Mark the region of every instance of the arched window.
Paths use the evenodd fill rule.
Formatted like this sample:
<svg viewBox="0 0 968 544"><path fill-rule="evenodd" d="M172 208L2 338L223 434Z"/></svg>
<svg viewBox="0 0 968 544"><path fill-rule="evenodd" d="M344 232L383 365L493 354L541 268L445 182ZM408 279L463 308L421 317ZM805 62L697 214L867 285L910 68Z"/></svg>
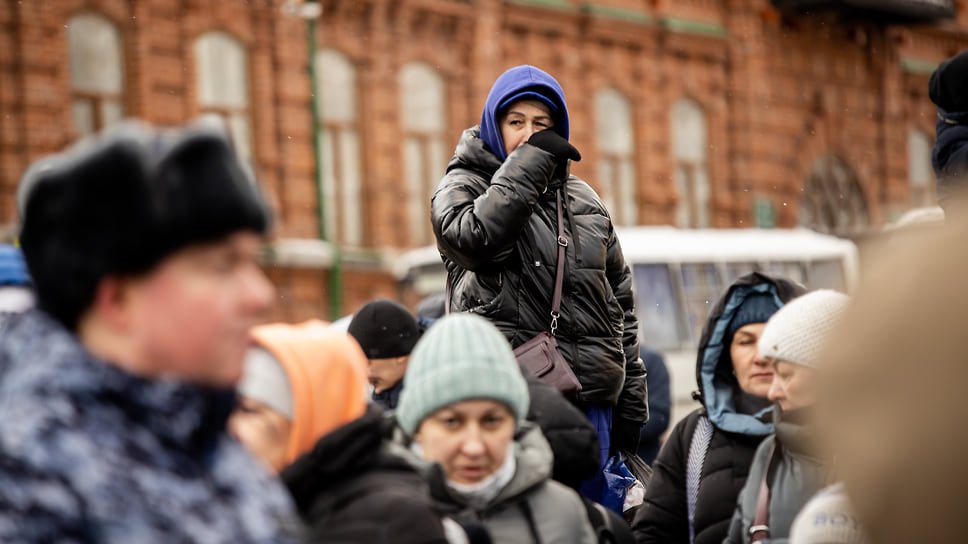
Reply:
<svg viewBox="0 0 968 544"><path fill-rule="evenodd" d="M869 225L867 202L855 173L846 162L834 155L828 155L815 161L805 183L800 204L800 224L816 231L844 236L859 233Z"/></svg>
<svg viewBox="0 0 968 544"><path fill-rule="evenodd" d="M909 180L911 188L911 202L913 207L933 206L936 202L935 191L935 176L931 162L932 142L927 135L915 128L908 131L908 164Z"/></svg>
<svg viewBox="0 0 968 544"><path fill-rule="evenodd" d="M707 124L705 115L699 105L688 99L680 99L673 105L672 120L672 135L675 160L675 181L679 199L676 216L678 226L685 228L702 228L710 226L710 186L707 170Z"/></svg>
<svg viewBox="0 0 968 544"><path fill-rule="evenodd" d="M251 127L247 52L241 42L229 34L219 31L211 31L203 34L195 40L194 48L196 67L198 101L203 117L218 117L225 123L237 153L244 162L251 164L252 159L251 146Z"/></svg>
<svg viewBox="0 0 968 544"><path fill-rule="evenodd" d="M622 225L635 225L638 221L637 192L636 174L634 162L634 152L635 146L631 103L623 94L614 89L606 88L597 92L595 99L597 130L596 134L600 152L598 168L598 180L602 188L602 198L615 224Z"/></svg>
<svg viewBox="0 0 968 544"><path fill-rule="evenodd" d="M345 55L333 49L322 49L317 52L316 61L317 89L320 96L319 120L322 130L320 155L326 229L329 238L351 246L361 246L363 241L361 194L362 190L362 160L359 142L359 115L356 100L357 95L356 72L355 67Z"/></svg>
<svg viewBox="0 0 968 544"><path fill-rule="evenodd" d="M444 171L448 158L444 141L445 121L445 83L440 74L426 63L412 62L402 68L399 75L402 120L404 135L404 173L408 191L408 207L412 237L411 242L415 244L425 244L433 241L429 213L430 200L434 189Z"/></svg>
<svg viewBox="0 0 968 544"><path fill-rule="evenodd" d="M75 129L80 135L90 134L122 118L125 114L124 99L124 76L122 39L118 29L108 18L92 13L83 13L71 17L68 23L68 37L72 99L72 115Z"/></svg>

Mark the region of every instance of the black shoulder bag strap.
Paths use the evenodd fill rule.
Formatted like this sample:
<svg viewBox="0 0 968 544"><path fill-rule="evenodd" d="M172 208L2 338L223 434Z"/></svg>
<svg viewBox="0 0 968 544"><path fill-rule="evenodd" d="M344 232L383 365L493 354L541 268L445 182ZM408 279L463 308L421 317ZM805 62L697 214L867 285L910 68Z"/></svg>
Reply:
<svg viewBox="0 0 968 544"><path fill-rule="evenodd" d="M564 264L566 256L566 249L568 242L564 235L563 226L563 219L561 189L559 188L556 192L557 222L557 239L558 251L556 267L556 276L553 297L551 315L552 319L549 333L554 337L558 324L558 320L561 302L561 298L564 270Z"/></svg>
<svg viewBox="0 0 968 544"><path fill-rule="evenodd" d="M767 461L760 484L755 514L752 524L749 530L751 538L751 543L755 544L770 537L769 528L769 512L770 492L768 484L768 478L773 459L776 444L775 439L771 446L767 457Z"/></svg>
<svg viewBox="0 0 968 544"><path fill-rule="evenodd" d="M565 253L568 242L564 235L563 228L563 218L561 192L559 188L556 192L557 224L557 239L558 251L556 267L556 275L552 305L551 316L552 318L550 331L553 337L557 328L557 323L560 309L564 270ZM446 277L445 294L445 315L450 313L453 286L450 273L448 272Z"/></svg>

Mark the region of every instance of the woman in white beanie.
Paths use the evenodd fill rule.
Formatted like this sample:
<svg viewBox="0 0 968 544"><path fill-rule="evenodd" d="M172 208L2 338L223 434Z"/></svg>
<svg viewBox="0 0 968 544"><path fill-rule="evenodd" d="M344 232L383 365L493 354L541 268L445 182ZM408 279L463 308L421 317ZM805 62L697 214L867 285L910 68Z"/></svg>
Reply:
<svg viewBox="0 0 968 544"><path fill-rule="evenodd" d="M539 430L525 420L529 402L528 388L507 340L491 323L477 315L460 313L446 316L424 334L412 354L405 378L406 384L395 414L406 444L427 463L419 463L429 480L433 497L445 512L457 518L464 516L482 520L494 543L593 543L597 541L581 498L574 491L550 479L553 453Z"/></svg>
<svg viewBox="0 0 968 544"><path fill-rule="evenodd" d="M839 324L848 302L848 296L835 291L823 289L808 293L786 304L769 319L759 341L760 354L774 367L774 378L767 397L774 403L773 418L775 434L765 439L757 449L745 485L740 493L725 544L738 544L787 542L794 518L811 497L826 484L829 476L827 464L817 452L809 417L817 395L816 374L822 366L821 349Z"/></svg>

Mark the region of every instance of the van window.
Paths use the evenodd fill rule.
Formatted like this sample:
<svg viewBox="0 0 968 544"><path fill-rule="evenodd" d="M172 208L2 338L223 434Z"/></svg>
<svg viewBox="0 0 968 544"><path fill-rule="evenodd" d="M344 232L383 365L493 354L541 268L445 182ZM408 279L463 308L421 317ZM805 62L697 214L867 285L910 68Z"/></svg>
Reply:
<svg viewBox="0 0 968 544"><path fill-rule="evenodd" d="M807 267L808 271L805 283L810 289L823 288L827 288L846 292L846 285L843 267L841 262L837 260L825 260L823 261L816 261L809 263Z"/></svg>
<svg viewBox="0 0 968 544"><path fill-rule="evenodd" d="M725 264L726 275L724 281L725 286L731 285L735 280L744 275L757 270L758 267L753 262L729 262Z"/></svg>
<svg viewBox="0 0 968 544"><path fill-rule="evenodd" d="M681 270L683 296L687 318L690 345L695 345L698 341L712 305L717 301L725 287L720 280L716 267L713 263L682 263Z"/></svg>
<svg viewBox="0 0 968 544"><path fill-rule="evenodd" d="M772 261L765 264L764 271L770 274L785 277L799 283L805 284L804 271L802 263L789 261L783 262Z"/></svg>
<svg viewBox="0 0 968 544"><path fill-rule="evenodd" d="M677 291L673 283L668 264L638 264L633 267L637 314L642 342L651 349L660 350L681 349L683 340Z"/></svg>

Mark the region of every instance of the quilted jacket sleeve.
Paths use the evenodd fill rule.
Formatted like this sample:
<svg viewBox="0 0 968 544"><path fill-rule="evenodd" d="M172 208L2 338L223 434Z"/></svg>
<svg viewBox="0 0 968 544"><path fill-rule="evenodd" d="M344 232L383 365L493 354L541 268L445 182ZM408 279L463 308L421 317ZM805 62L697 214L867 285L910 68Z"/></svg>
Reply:
<svg viewBox="0 0 968 544"><path fill-rule="evenodd" d="M511 254L519 234L530 218L533 207L546 188L556 164L553 155L527 143L513 152L489 180L479 172L461 167L450 169L438 185L432 198L431 219L439 249L448 258L464 268L475 271L486 265L505 260Z"/></svg>
<svg viewBox="0 0 968 544"><path fill-rule="evenodd" d="M613 292L623 310L624 320L623 346L625 357L625 381L618 400L616 417L643 425L648 421L648 413L646 375L645 367L639 356L638 337L638 323L635 311L635 303L632 285L632 275L630 267L626 263L614 229L609 232L606 273Z"/></svg>

